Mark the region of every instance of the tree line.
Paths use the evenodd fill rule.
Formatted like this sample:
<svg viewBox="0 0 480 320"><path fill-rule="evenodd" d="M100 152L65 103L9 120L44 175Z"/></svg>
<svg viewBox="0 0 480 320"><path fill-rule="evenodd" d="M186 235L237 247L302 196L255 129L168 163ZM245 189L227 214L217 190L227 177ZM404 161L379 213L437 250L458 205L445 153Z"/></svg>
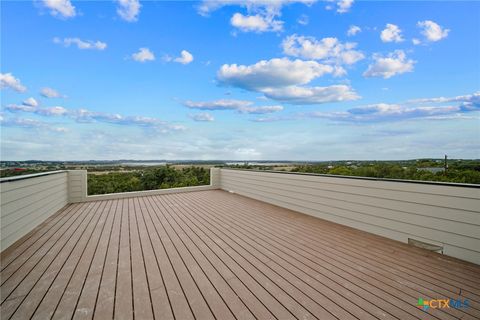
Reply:
<svg viewBox="0 0 480 320"><path fill-rule="evenodd" d="M436 173L425 170L417 166L404 167L398 164L384 163L378 163L364 166L337 166L330 168L325 165L300 165L290 171L295 172L314 173L325 174L368 177L396 179L429 181L450 182L463 183L480 184L480 168L476 165L466 165L462 164L450 166L446 171Z"/></svg>
<svg viewBox="0 0 480 320"><path fill-rule="evenodd" d="M210 182L210 174L209 170L202 167L187 167L179 170L167 165L162 167L148 168L131 172L112 172L104 174L88 174L88 195L125 192L149 190L182 187L202 185L208 185Z"/></svg>

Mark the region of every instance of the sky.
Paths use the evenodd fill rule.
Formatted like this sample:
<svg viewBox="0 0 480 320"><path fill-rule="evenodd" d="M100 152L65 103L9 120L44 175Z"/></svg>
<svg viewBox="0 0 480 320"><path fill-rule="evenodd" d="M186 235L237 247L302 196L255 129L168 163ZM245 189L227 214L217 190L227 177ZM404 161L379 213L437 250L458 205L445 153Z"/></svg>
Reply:
<svg viewBox="0 0 480 320"><path fill-rule="evenodd" d="M385 160L427 158L480 158L480 2L414 1L290 0L204 1L141 1L133 0L99 1L36 0L34 1L1 1L1 112L1 160L115 160L119 159L216 160Z"/></svg>

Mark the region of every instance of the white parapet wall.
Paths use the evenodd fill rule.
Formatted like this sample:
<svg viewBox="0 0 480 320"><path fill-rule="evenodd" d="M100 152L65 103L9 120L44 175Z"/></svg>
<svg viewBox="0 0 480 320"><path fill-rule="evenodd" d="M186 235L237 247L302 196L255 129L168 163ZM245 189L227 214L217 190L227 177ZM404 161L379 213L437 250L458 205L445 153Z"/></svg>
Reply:
<svg viewBox="0 0 480 320"><path fill-rule="evenodd" d="M438 246L444 254L475 263L480 265L480 187L475 185L398 181L379 179L336 177L323 175L220 169L220 188L232 192L320 218L403 242L407 242L411 239Z"/></svg>
<svg viewBox="0 0 480 320"><path fill-rule="evenodd" d="M52 172L29 175L1 179L0 188L1 192L0 213L1 230L0 243L1 252L23 236L25 235L53 214L67 205L69 197L68 192L68 171L56 171Z"/></svg>
<svg viewBox="0 0 480 320"><path fill-rule="evenodd" d="M219 188L219 169L211 168L211 185L177 188L96 195L87 196L87 170L66 170L18 176L0 179L1 206L0 217L0 251L2 251L27 234L48 218L70 203L115 199L163 194L209 190Z"/></svg>
<svg viewBox="0 0 480 320"><path fill-rule="evenodd" d="M0 222L1 226L0 243L1 251L10 246L63 207L70 203L113 199L216 189L220 188L269 203L403 242L414 240L437 246L441 249L443 254L480 264L480 187L474 185L378 180L363 178L339 177L320 175L211 168L210 185L201 186L87 196L87 170L71 170L59 171L0 179L1 199Z"/></svg>
<svg viewBox="0 0 480 320"><path fill-rule="evenodd" d="M68 170L68 202L71 203L82 202L86 200L87 196L87 170Z"/></svg>

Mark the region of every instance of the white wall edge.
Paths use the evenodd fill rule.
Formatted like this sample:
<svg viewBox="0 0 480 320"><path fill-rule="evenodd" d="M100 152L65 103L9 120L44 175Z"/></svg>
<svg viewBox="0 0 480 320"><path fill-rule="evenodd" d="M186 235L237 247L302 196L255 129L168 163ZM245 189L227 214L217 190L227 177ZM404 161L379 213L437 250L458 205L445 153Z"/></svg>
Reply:
<svg viewBox="0 0 480 320"><path fill-rule="evenodd" d="M87 196L82 202L98 201L103 200L109 200L138 197L167 194L200 191L219 189L219 187L215 186L207 185L202 186L184 187L176 188L162 189L132 192L117 193L98 195Z"/></svg>

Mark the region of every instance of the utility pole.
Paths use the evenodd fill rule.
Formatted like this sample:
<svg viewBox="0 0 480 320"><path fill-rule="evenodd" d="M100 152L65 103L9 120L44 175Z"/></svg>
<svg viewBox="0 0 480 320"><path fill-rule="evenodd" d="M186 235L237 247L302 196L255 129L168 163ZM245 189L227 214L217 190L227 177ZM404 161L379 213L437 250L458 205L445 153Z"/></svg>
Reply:
<svg viewBox="0 0 480 320"><path fill-rule="evenodd" d="M447 173L448 165L447 159L447 155L445 155L444 162L444 170L445 174Z"/></svg>

